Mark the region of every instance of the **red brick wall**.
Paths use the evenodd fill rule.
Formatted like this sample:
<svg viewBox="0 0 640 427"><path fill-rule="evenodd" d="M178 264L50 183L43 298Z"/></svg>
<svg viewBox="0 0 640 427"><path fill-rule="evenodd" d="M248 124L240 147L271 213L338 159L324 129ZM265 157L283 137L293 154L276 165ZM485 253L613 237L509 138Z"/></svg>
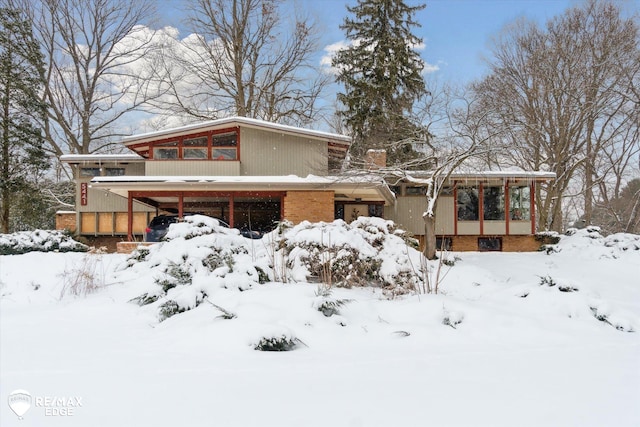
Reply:
<svg viewBox="0 0 640 427"><path fill-rule="evenodd" d="M502 251L507 252L526 252L537 251L541 245L541 242L537 241L533 235L513 235L509 236L452 236L452 251L478 251L478 237L498 237L502 239Z"/></svg>
<svg viewBox="0 0 640 427"><path fill-rule="evenodd" d="M56 230L68 230L72 232L76 231L76 212L66 212L64 213L56 213Z"/></svg>
<svg viewBox="0 0 640 427"><path fill-rule="evenodd" d="M330 222L334 220L334 193L331 191L287 191L284 200L284 219L285 219L297 224L305 220L312 222L320 222L318 221Z"/></svg>

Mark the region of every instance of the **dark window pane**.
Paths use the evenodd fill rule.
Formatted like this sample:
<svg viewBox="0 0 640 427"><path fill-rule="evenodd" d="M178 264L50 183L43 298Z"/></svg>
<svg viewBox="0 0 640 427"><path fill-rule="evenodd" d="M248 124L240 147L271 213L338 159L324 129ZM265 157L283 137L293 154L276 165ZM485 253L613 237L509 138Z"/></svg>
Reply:
<svg viewBox="0 0 640 427"><path fill-rule="evenodd" d="M213 136L213 146L220 147L228 146L229 147L233 147L237 146L237 138L235 132L230 134L216 135Z"/></svg>
<svg viewBox="0 0 640 427"><path fill-rule="evenodd" d="M483 209L484 213L483 216L485 220L504 220L504 191L503 187L483 187Z"/></svg>
<svg viewBox="0 0 640 427"><path fill-rule="evenodd" d="M510 205L510 218L513 220L530 220L530 188L527 186L513 186L509 187L510 195L509 193Z"/></svg>
<svg viewBox="0 0 640 427"><path fill-rule="evenodd" d="M383 217L384 206L382 205L376 204L372 204L368 206L368 215L371 217Z"/></svg>
<svg viewBox="0 0 640 427"><path fill-rule="evenodd" d="M502 251L502 238L478 238L478 247L479 251Z"/></svg>
<svg viewBox="0 0 640 427"><path fill-rule="evenodd" d="M81 168L80 171L80 176L87 177L101 176L100 168L95 167L97 168Z"/></svg>
<svg viewBox="0 0 640 427"><path fill-rule="evenodd" d="M458 220L465 221L479 221L479 204L478 189L474 187L459 187L457 190L457 208Z"/></svg>
<svg viewBox="0 0 640 427"><path fill-rule="evenodd" d="M405 194L409 196L412 195L425 195L426 193L426 187L408 186L405 189Z"/></svg>
<svg viewBox="0 0 640 427"><path fill-rule="evenodd" d="M436 250L441 250L439 251L445 250L450 251L452 247L452 241L450 237L436 237Z"/></svg>
<svg viewBox="0 0 640 427"><path fill-rule="evenodd" d="M105 175L108 176L124 176L125 174L125 168L106 168Z"/></svg>
<svg viewBox="0 0 640 427"><path fill-rule="evenodd" d="M213 150L212 155L213 160L235 160L236 158L236 154L237 150L235 148L231 149L222 149L218 148Z"/></svg>
<svg viewBox="0 0 640 427"><path fill-rule="evenodd" d="M204 136L202 137L187 139L183 140L183 145L187 147L206 147L207 145L207 137Z"/></svg>
<svg viewBox="0 0 640 427"><path fill-rule="evenodd" d="M154 159L177 159L178 157L178 152L177 148L154 148Z"/></svg>
<svg viewBox="0 0 640 427"><path fill-rule="evenodd" d="M186 159L207 159L207 149L205 148L184 148L183 151L183 158Z"/></svg>

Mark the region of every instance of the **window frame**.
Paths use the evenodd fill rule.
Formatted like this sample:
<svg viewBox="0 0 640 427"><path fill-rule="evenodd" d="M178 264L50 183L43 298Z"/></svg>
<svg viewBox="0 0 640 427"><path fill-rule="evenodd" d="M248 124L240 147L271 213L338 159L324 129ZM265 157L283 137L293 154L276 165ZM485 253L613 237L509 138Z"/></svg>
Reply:
<svg viewBox="0 0 640 427"><path fill-rule="evenodd" d="M177 160L200 161L240 161L240 127L233 127L189 134L176 137L166 138L162 140L153 141L149 143L149 160L156 160L161 161L168 160L173 161ZM226 136L231 137L226 141L231 143L216 145L216 138L222 138ZM160 150L164 153L173 152L175 153L174 157L159 156ZM194 153L196 152L202 153L200 157L191 156L186 153ZM225 151L216 157L216 150ZM190 143L200 139L200 144L196 143L192 144Z"/></svg>
<svg viewBox="0 0 640 427"><path fill-rule="evenodd" d="M455 214L458 222L476 222L480 221L480 188L476 186L456 186L456 210ZM461 211L461 207L474 214L474 212L465 207L468 204L459 202L461 195L467 192L468 190L475 190L476 205L475 207L475 219L471 218L462 218L460 215Z"/></svg>

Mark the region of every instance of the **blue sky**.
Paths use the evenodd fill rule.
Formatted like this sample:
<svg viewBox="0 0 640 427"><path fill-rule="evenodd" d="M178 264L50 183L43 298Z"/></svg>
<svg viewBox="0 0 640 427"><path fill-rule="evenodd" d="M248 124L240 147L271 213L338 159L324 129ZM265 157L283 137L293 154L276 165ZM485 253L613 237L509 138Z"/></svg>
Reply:
<svg viewBox="0 0 640 427"><path fill-rule="evenodd" d="M427 7L417 15L417 20L423 26L414 32L423 39L427 47L420 53L427 63L438 67L437 76L445 80L460 82L465 82L481 77L486 69L481 58L489 54L488 42L504 25L522 16L543 23L554 16L560 14L569 7L580 2L577 0L426 0ZM297 6L316 18L322 29L323 46L330 45L345 39L344 33L338 28L347 14L346 5L356 5L356 0L293 0ZM157 0L158 9L161 13L161 24L181 27L180 20L183 8L181 4L183 0ZM407 4L414 5L422 3L421 1L407 0ZM320 51L318 58L325 52Z"/></svg>

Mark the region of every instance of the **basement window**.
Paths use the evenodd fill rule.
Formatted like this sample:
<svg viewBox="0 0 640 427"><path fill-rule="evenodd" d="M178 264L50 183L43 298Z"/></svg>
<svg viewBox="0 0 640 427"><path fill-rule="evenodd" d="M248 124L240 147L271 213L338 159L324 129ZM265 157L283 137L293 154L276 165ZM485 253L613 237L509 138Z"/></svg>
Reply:
<svg viewBox="0 0 640 427"><path fill-rule="evenodd" d="M452 241L451 237L436 237L436 250L443 251L451 251L452 247Z"/></svg>
<svg viewBox="0 0 640 427"><path fill-rule="evenodd" d="M491 251L502 251L502 239L498 237L479 237L478 240L478 250L482 252Z"/></svg>

